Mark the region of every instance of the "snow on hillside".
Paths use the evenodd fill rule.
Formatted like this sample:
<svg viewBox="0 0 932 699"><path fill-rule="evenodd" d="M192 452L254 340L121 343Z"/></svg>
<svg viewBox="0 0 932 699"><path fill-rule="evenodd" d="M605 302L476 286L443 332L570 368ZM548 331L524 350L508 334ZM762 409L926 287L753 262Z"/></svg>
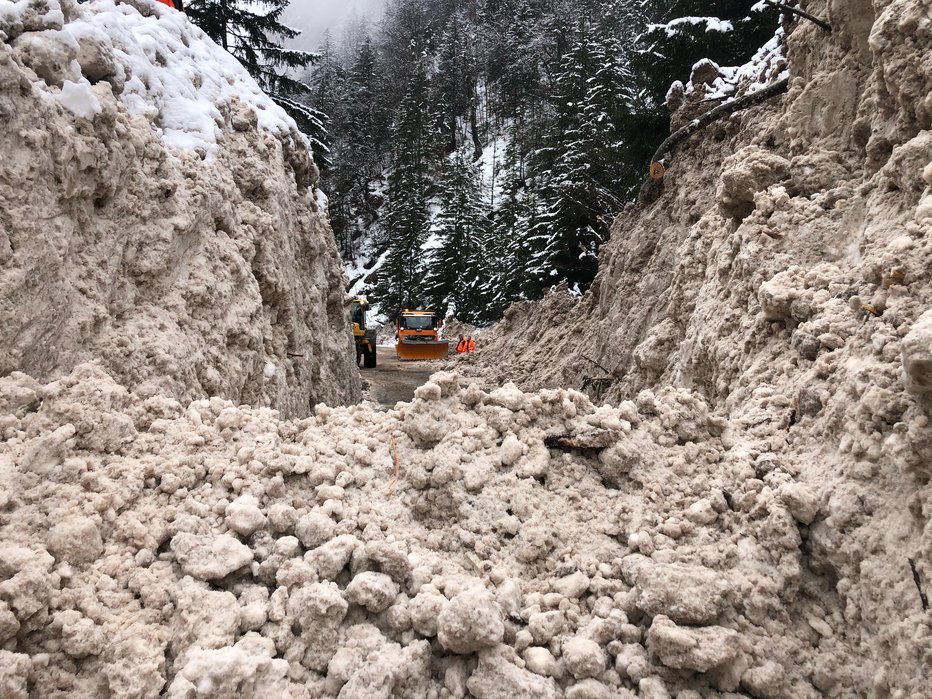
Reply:
<svg viewBox="0 0 932 699"><path fill-rule="evenodd" d="M707 32L719 32L724 33L734 31L734 26L732 22L714 17L696 17L688 16L678 18L663 24L649 24L647 27L648 32L660 30L664 31L668 37L673 37L684 27L692 27L704 25Z"/></svg>
<svg viewBox="0 0 932 699"><path fill-rule="evenodd" d="M93 49L100 61L98 70L112 75L110 81L119 100L132 115L142 116L160 130L165 146L214 154L223 121L220 109L235 97L253 107L260 127L280 135L306 140L290 117L265 94L234 57L212 41L182 13L148 0L118 3L113 0L98 0L78 5L69 0L20 0L0 5L0 33L10 37L30 30L16 41L29 44L33 52L46 54L46 63L65 62L64 82L47 86L54 98L78 117L89 119L101 109L92 92L92 84L82 73L80 64L70 57Z"/></svg>

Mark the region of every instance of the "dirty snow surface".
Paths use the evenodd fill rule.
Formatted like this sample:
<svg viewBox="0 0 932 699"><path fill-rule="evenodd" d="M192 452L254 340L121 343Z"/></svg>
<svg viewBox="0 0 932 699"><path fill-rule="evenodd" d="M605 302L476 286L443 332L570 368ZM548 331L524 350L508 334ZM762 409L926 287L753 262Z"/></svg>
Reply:
<svg viewBox="0 0 932 699"><path fill-rule="evenodd" d="M615 407L596 407L583 394L563 389L525 395L511 384L487 393L449 373L435 374L412 401L384 414L367 405L341 408L318 407L313 418L285 423L274 412L212 399L184 406L172 400L132 395L94 365L81 365L69 376L44 387L21 373L2 379L0 414L0 637L4 646L0 677L12 696L158 696L163 687L169 697L380 697L633 696L632 691L745 689L757 696L817 696L809 678L822 654L855 654L842 609L819 603L825 581L805 567L807 527L824 514L821 494L797 481L795 468L768 450L773 435L720 420L699 397L684 391L649 392ZM568 437L562 448L547 448L547 436Z"/></svg>

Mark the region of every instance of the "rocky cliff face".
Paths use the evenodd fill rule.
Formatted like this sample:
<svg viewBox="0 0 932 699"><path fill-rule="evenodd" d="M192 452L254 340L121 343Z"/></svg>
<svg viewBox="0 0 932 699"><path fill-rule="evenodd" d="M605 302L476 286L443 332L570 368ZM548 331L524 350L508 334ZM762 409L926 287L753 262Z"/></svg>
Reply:
<svg viewBox="0 0 932 699"><path fill-rule="evenodd" d="M326 218L315 200L316 169L303 138L284 113L258 90L244 70L177 13L149 2L77 4L52 0L0 8L0 81L0 265L0 374L17 370L50 380L93 358L140 395L166 394L184 401L209 395L278 408L286 415L307 415L316 402L338 403L357 399L359 390L344 308L342 271Z"/></svg>

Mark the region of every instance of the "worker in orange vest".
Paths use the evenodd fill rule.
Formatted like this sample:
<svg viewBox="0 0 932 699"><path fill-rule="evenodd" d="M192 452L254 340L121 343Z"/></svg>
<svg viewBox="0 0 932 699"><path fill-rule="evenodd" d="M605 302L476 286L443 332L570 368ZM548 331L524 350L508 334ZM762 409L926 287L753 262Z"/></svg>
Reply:
<svg viewBox="0 0 932 699"><path fill-rule="evenodd" d="M467 343L463 335L460 335L458 343L456 349L457 354L461 354L467 351Z"/></svg>
<svg viewBox="0 0 932 699"><path fill-rule="evenodd" d="M183 0L156 0L156 1L183 12L184 10L183 4Z"/></svg>
<svg viewBox="0 0 932 699"><path fill-rule="evenodd" d="M475 352L476 344L474 339L470 337L470 338L467 339L467 352L471 353Z"/></svg>

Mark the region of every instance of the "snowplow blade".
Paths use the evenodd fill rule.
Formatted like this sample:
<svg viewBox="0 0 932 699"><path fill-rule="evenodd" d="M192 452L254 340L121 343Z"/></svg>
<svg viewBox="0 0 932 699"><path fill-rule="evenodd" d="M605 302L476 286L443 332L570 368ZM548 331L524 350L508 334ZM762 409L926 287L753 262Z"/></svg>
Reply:
<svg viewBox="0 0 932 699"><path fill-rule="evenodd" d="M396 352L399 359L408 361L423 360L433 360L445 358L449 351L449 342L443 341L422 342L422 341L409 343L401 342L396 343Z"/></svg>

